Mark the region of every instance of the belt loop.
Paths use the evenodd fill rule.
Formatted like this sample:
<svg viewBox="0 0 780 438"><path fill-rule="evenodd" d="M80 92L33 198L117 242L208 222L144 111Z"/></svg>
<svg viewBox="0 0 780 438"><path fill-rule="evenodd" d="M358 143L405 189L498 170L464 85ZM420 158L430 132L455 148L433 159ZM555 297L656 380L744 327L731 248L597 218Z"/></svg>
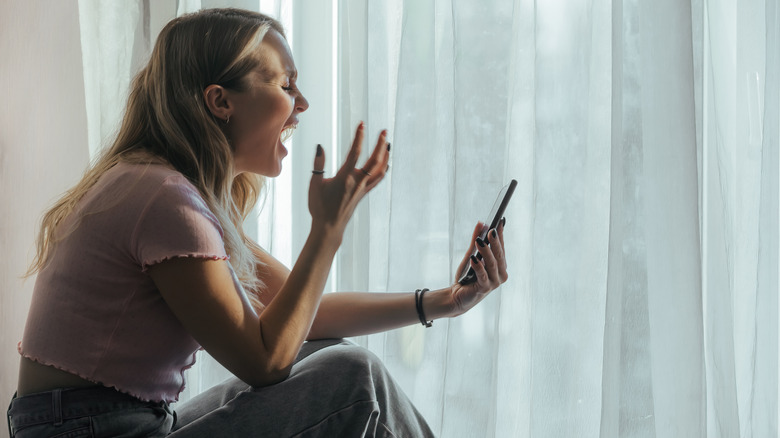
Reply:
<svg viewBox="0 0 780 438"><path fill-rule="evenodd" d="M61 396L62 390L58 388L52 391L52 404L54 419L54 426L61 426L63 423L62 407L62 403Z"/></svg>

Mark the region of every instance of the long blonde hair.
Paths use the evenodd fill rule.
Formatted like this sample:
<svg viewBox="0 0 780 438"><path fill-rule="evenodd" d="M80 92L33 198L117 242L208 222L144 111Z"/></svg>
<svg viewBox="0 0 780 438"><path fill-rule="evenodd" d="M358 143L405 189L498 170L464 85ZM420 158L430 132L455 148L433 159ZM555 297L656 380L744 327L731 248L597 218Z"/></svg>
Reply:
<svg viewBox="0 0 780 438"><path fill-rule="evenodd" d="M158 37L149 62L133 79L124 117L116 139L97 159L75 187L71 189L44 215L37 241L37 254L26 275L33 275L45 266L57 241L54 234L57 228L104 173L120 162L143 163L162 161L181 173L196 186L208 206L218 219L223 230L225 247L237 276L246 289L259 293L262 284L257 277L256 268L259 261L252 251L260 248L243 233L242 223L255 205L263 184L263 177L246 173L234 175L231 147L216 118L208 111L202 91L211 83L239 91L246 90L245 77L262 62L255 54L266 32L271 28L284 36L283 28L278 21L264 14L229 8L205 10L176 18L166 25ZM250 297L257 304L255 293L250 293Z"/></svg>

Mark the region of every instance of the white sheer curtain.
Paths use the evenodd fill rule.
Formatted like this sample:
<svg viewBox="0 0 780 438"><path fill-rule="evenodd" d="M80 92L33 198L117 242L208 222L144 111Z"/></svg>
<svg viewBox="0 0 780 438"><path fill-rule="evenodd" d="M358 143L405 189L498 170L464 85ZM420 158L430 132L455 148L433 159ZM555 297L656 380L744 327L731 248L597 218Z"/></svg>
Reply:
<svg viewBox="0 0 780 438"><path fill-rule="evenodd" d="M441 0L426 2L340 2L340 143L360 117L372 127L392 126L394 166L388 182L361 208L340 260L340 288L396 291L447 284L467 242L471 225L489 208L494 191L512 177L521 183L507 215L507 246L512 276L503 289L461 319L438 321L432 329L411 328L359 340L380 355L441 436L777 436L778 396L778 193L779 21L776 1L656 1L501 1L479 2Z"/></svg>
<svg viewBox="0 0 780 438"><path fill-rule="evenodd" d="M507 213L506 242L511 279L475 309L459 318L356 339L379 355L440 436L778 437L778 143L780 135L780 19L776 0L609 1L453 0L407 1L125 2L118 6L79 1L85 74L87 93L90 141L96 147L116 125L110 108L122 108L114 96L126 96L125 79L131 76L160 27L176 14L204 7L231 5L269 12L285 20L311 110L303 116L285 172L271 187L256 233L259 240L286 263L293 261L309 227L304 195L316 142L324 143L335 165L359 120L365 120L373 137L381 128L390 128L393 160L391 174L357 210L333 271L330 289L390 292L450 285L476 220L483 220L499 187L514 177L520 184ZM187 398L225 377L224 370L204 358L190 376Z"/></svg>

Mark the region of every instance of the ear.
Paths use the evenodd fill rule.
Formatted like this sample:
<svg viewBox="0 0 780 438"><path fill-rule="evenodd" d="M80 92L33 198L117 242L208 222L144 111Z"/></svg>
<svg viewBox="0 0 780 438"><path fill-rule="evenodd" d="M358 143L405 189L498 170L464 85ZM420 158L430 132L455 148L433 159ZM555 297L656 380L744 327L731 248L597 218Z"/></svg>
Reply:
<svg viewBox="0 0 780 438"><path fill-rule="evenodd" d="M213 116L223 121L229 119L233 111L233 106L228 97L228 91L220 85L212 84L207 86L203 92L206 105Z"/></svg>

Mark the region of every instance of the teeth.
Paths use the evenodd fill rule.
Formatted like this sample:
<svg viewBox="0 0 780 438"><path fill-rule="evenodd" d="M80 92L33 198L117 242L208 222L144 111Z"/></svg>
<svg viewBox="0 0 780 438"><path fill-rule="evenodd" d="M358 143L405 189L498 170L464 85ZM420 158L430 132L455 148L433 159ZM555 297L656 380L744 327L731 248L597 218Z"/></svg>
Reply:
<svg viewBox="0 0 780 438"><path fill-rule="evenodd" d="M297 127L297 124L293 125L291 125L284 128L281 133L281 141L284 142L288 140L292 135L294 131Z"/></svg>

